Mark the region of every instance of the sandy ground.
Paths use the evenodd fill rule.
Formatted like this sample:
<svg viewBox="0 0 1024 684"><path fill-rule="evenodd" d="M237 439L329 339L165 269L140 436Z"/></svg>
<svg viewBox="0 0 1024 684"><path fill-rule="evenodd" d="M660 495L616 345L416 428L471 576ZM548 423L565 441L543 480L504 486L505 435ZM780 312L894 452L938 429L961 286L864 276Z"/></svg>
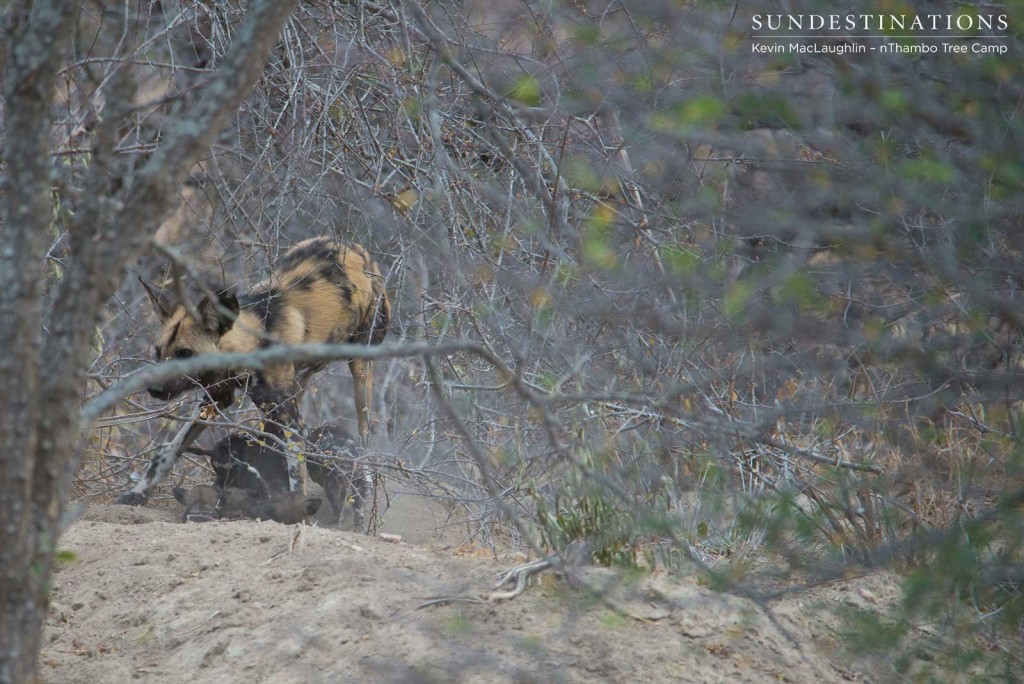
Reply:
<svg viewBox="0 0 1024 684"><path fill-rule="evenodd" d="M434 597L478 597L488 594L499 575L523 559L493 557L486 553L461 555L426 532L431 512L399 506L385 528L421 542L397 544L334 529L250 521L180 524L174 508L93 505L59 543L67 558L53 577L53 603L41 659L42 682L109 684L129 682L551 682L791 682L880 681L878 664L857 663L844 652L834 608L841 605L878 606L896 598L896 582L881 575L794 595L772 604L770 615L751 601L710 591L693 578L661 575L630 576L610 569L586 569L585 581L608 587L604 601L597 601L549 571L514 601L417 606Z"/></svg>

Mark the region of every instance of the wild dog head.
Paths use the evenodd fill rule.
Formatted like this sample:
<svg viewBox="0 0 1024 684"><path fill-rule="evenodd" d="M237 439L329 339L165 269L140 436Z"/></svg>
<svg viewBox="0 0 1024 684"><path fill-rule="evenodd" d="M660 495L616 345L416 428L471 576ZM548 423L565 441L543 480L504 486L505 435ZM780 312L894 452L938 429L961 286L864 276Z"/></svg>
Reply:
<svg viewBox="0 0 1024 684"><path fill-rule="evenodd" d="M154 352L156 361L186 359L198 354L213 353L218 351L221 338L231 330L238 315L240 307L238 297L229 290L219 291L216 303L204 296L196 307L196 318L190 315L183 305L175 304L170 294L163 290L157 291L151 285L140 279L161 320L162 326ZM146 388L150 395L161 400L169 400L200 384L208 388L227 379L225 371L212 371L200 375L196 378L180 377Z"/></svg>
<svg viewBox="0 0 1024 684"><path fill-rule="evenodd" d="M210 485L200 485L187 489L181 486L173 488L173 494L176 500L184 506L183 522L208 522L220 519L221 515L218 508L220 502L221 488Z"/></svg>
<svg viewBox="0 0 1024 684"><path fill-rule="evenodd" d="M299 492L285 492L273 496L268 500L261 502L258 517L289 525L299 523L316 514L320 507L322 501L318 498L307 498Z"/></svg>

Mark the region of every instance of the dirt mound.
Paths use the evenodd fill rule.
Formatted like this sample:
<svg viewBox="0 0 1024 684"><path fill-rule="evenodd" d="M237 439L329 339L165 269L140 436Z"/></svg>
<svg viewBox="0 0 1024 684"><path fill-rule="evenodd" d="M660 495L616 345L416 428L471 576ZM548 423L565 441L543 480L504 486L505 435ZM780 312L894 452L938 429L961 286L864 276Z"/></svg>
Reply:
<svg viewBox="0 0 1024 684"><path fill-rule="evenodd" d="M388 681L535 682L632 681L743 682L780 681L820 683L848 679L850 674L834 660L843 655L827 608L841 602L871 603L880 595L893 596L892 582L880 576L853 586L824 588L780 602L770 616L750 601L709 591L688 579L631 575L589 568L584 579L607 590L601 602L548 573L516 600L498 603L456 602L416 609L433 597L479 597L490 591L498 574L516 564L512 559L456 556L448 549L396 544L336 530L245 521L179 525L173 509L94 506L61 539L65 559L53 579L52 609L41 659L43 681L90 684L140 682L304 682Z"/></svg>

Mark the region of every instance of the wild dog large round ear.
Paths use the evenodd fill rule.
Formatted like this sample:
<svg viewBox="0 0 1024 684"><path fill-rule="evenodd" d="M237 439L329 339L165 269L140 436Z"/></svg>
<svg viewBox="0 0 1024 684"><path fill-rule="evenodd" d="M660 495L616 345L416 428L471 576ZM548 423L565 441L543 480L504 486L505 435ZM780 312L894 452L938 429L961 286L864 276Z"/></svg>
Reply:
<svg viewBox="0 0 1024 684"><path fill-rule="evenodd" d="M140 276L138 276L138 280L142 284L154 307L161 319L168 319L173 312L173 297L165 290L149 283Z"/></svg>
<svg viewBox="0 0 1024 684"><path fill-rule="evenodd" d="M231 288L226 288L216 292L221 306L233 313L236 318L240 308L240 306L238 298Z"/></svg>
<svg viewBox="0 0 1024 684"><path fill-rule="evenodd" d="M210 332L221 335L229 331L237 318L240 306L237 296L229 289L223 289L217 292L218 301L216 305L212 304L209 298L204 296L197 307L197 311L204 327Z"/></svg>

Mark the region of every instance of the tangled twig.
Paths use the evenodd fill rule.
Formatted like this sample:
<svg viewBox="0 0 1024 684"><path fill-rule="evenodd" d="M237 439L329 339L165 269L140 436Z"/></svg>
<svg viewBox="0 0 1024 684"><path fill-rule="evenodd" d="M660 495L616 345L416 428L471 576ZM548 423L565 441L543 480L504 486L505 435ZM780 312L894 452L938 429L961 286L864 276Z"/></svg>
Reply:
<svg viewBox="0 0 1024 684"><path fill-rule="evenodd" d="M529 578L555 566L559 559L557 553L545 558L520 565L506 572L496 584L495 589L486 599L490 602L514 599L524 592ZM514 588L502 591L501 588L514 582Z"/></svg>

